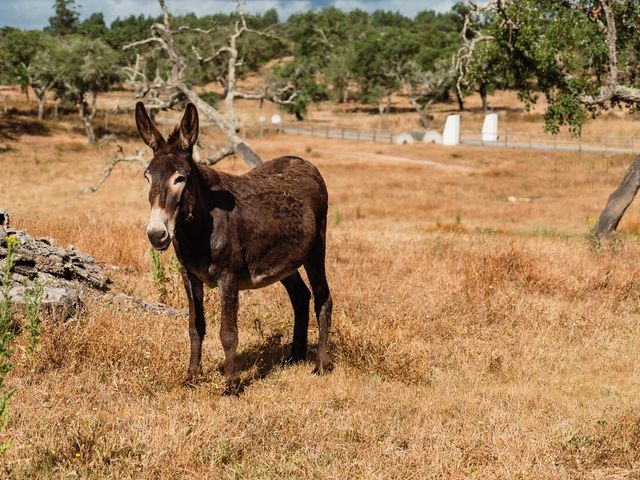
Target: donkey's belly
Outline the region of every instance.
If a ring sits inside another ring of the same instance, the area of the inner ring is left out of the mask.
[[[292,267],[285,270],[279,269],[251,275],[252,274],[243,275],[239,280],[239,289],[253,289],[262,288],[279,281],[289,276],[295,272],[298,267]]]

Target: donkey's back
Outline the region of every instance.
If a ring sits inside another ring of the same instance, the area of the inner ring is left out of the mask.
[[[287,277],[307,262],[310,256],[318,253],[319,243],[324,247],[328,198],[326,186],[317,168],[309,162],[297,157],[281,157],[264,163],[241,177],[219,173],[219,183],[217,187],[227,191],[233,199],[234,207],[228,214],[229,234],[237,240],[234,244],[243,246],[238,261],[243,261],[245,273],[240,280],[240,288],[258,288]]]

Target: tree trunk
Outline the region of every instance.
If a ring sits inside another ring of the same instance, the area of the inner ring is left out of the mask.
[[[304,119],[304,115],[303,117],[302,113],[298,110],[295,111],[295,116],[297,121],[303,121]]]
[[[44,119],[45,107],[46,98],[45,93],[44,91],[36,91],[36,96],[38,103],[38,120],[42,120]]]
[[[38,103],[38,120],[42,120],[44,119],[45,107],[45,98],[43,97],[37,97]]]
[[[458,90],[459,89],[455,89],[456,93],[456,97],[458,105],[459,111],[464,111],[464,101]]]
[[[409,97],[410,102],[418,114],[420,119],[421,124],[424,129],[428,129],[430,122],[428,117],[426,113],[430,107],[433,103],[433,100],[429,100],[423,108],[415,98]]]
[[[386,113],[391,113],[392,97],[391,99],[392,94],[390,93],[388,93],[387,98]]]
[[[479,87],[479,93],[481,97],[482,103],[482,112],[486,114],[488,110],[487,86],[485,83],[481,83]]]
[[[609,197],[607,203],[600,216],[594,232],[597,237],[602,238],[612,233],[617,227],[625,212],[634,199],[640,187],[640,156],[638,156],[628,169],[622,181],[615,191]]]
[[[345,87],[342,92],[342,103],[348,103],[349,98],[348,97],[348,87]]]
[[[95,138],[95,134],[92,126],[91,119],[91,115],[89,114],[88,107],[87,103],[84,97],[80,101],[79,109],[79,113],[80,119],[84,127],[89,143],[93,145],[96,143]]]

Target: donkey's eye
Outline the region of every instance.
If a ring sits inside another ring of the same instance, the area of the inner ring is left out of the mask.
[[[174,181],[174,185],[179,185],[177,184],[183,183],[187,180],[186,179],[184,176],[180,175],[176,177]]]

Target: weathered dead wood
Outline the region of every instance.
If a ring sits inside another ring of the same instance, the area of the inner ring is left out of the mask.
[[[83,309],[83,303],[80,298],[80,292],[76,289],[70,286],[44,286],[41,299],[42,315],[50,320],[63,322]],[[15,286],[10,290],[9,295],[11,303],[21,309],[27,304],[26,291],[26,287],[22,286]],[[2,294],[0,291],[0,299],[2,299]]]
[[[107,293],[112,286],[103,266],[99,264],[89,255],[69,245],[66,249],[54,245],[53,239],[47,238],[33,238],[26,231],[10,227],[8,213],[0,208],[0,271],[5,264],[7,253],[7,236],[16,237],[20,243],[15,255],[12,276],[15,286],[11,288],[9,295],[12,303],[21,309],[26,303],[26,285],[36,279],[43,284],[42,306],[44,315],[50,319],[63,321],[77,314],[83,307],[83,296],[92,295],[120,306],[128,306],[158,314],[175,316],[186,315],[186,311],[169,307],[161,303],[150,302],[122,293]]]
[[[119,293],[110,298],[111,303],[123,307],[129,306],[156,314],[175,316],[188,316],[188,309],[178,309],[171,307],[159,302],[149,302],[123,293]]]
[[[52,239],[46,238],[33,238],[24,230],[14,229],[5,223],[0,229],[0,266],[6,261],[7,250],[6,237],[11,236],[16,238],[20,243],[15,255],[13,272],[18,275],[29,280],[44,279],[49,276],[59,279],[78,281],[98,290],[107,290],[110,281],[101,266],[95,262],[91,256],[78,250],[71,245],[65,249],[54,245]]]
[[[136,150],[136,154],[132,156],[128,156],[124,155],[124,151],[121,145],[117,145],[117,154],[112,160],[110,165],[104,170],[104,174],[94,186],[87,187],[82,190],[84,192],[94,192],[98,191],[105,181],[109,178],[113,171],[119,163],[138,163],[141,167],[143,171],[147,168],[148,162],[144,157],[140,150]]]
[[[123,49],[142,47],[151,47],[147,54],[138,54],[134,65],[125,68],[129,83],[134,87],[136,97],[142,100],[150,111],[170,109],[186,99],[194,104],[202,114],[217,125],[224,137],[227,145],[219,149],[213,154],[202,159],[203,163],[211,165],[230,155],[237,154],[252,168],[262,163],[262,159],[238,133],[240,129],[239,119],[233,103],[237,98],[265,100],[280,104],[291,104],[298,94],[291,84],[277,85],[267,85],[263,89],[252,92],[242,92],[237,87],[237,68],[243,64],[237,42],[243,36],[248,34],[275,39],[276,37],[268,31],[259,31],[249,28],[245,20],[244,3],[240,0],[236,0],[238,19],[228,37],[228,41],[209,56],[204,56],[194,44],[191,49],[191,53],[200,64],[205,64],[221,56],[226,56],[227,64],[224,104],[225,108],[224,114],[216,108],[203,101],[190,84],[186,72],[188,64],[187,59],[175,46],[175,36],[185,32],[194,32],[207,35],[213,31],[183,25],[177,29],[172,29],[171,18],[165,0],[158,0],[163,14],[163,21],[152,25],[150,37],[125,45]],[[158,70],[152,81],[145,72],[146,55],[162,50],[171,64],[164,79]]]
[[[628,169],[625,174],[622,181],[615,191],[608,198],[607,203],[599,218],[598,222],[595,228],[594,233],[597,238],[602,238],[607,236],[614,232],[627,209],[634,199],[640,187],[640,156],[638,156]]]

